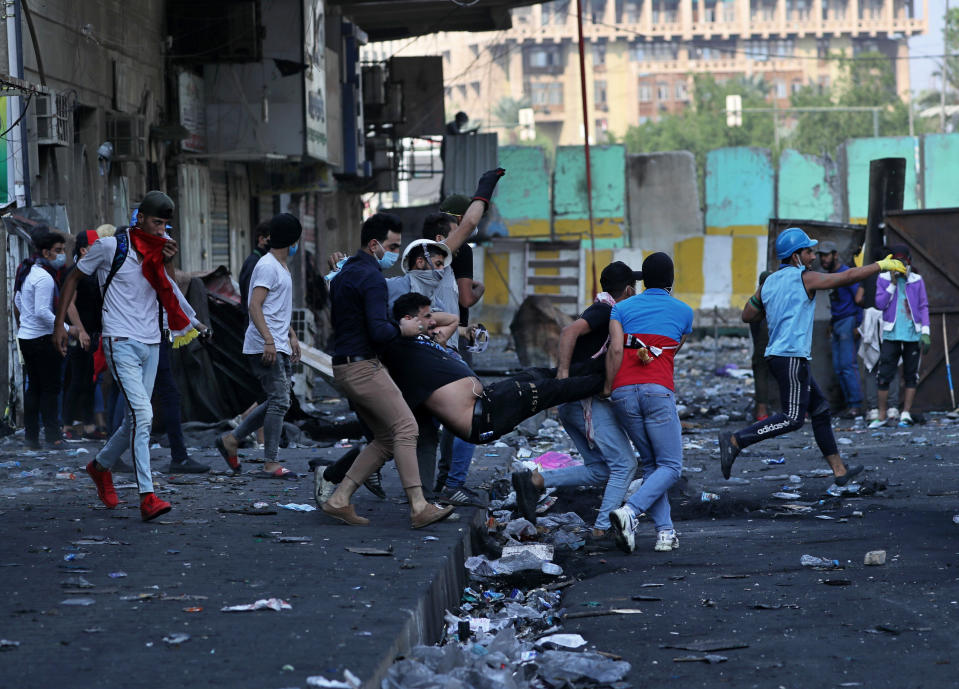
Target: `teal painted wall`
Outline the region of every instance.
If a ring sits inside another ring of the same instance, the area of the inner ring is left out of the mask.
[[[595,218],[626,218],[626,186],[625,147],[621,145],[591,147],[592,195],[593,214]],[[586,196],[585,155],[582,147],[558,147],[556,154],[556,168],[554,192],[554,211],[557,219],[588,219],[588,210]]]
[[[495,203],[500,215],[505,219],[537,219],[548,220],[550,216],[550,181],[545,154],[542,148],[527,146],[507,146],[499,148],[499,163],[508,173],[497,187]]]
[[[794,150],[787,149],[780,155],[778,181],[778,217],[837,222],[843,220],[841,202],[841,189],[834,165],[821,157],[802,154]]]
[[[850,220],[865,219],[868,213],[869,169],[871,160],[892,157],[900,157],[906,159],[906,176],[904,194],[904,210],[918,209],[916,194],[916,151],[917,139],[913,137],[880,137],[882,138],[853,139],[846,142],[845,147],[847,164],[846,191],[848,203],[848,216]]]
[[[946,208],[959,206],[959,133],[952,134],[938,134],[926,135],[923,139],[923,166],[924,208]]]
[[[774,172],[768,149],[737,147],[712,150],[707,155],[705,187],[707,232],[715,232],[724,228],[748,227],[767,228],[769,218],[774,216]]]

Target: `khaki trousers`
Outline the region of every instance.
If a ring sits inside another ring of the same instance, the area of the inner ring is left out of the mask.
[[[404,489],[422,486],[418,467],[416,450],[418,427],[415,419],[398,388],[381,362],[374,359],[333,366],[334,380],[352,402],[356,412],[373,433],[374,438],[359,455],[346,475],[354,483],[361,484],[384,464],[389,457],[394,457],[398,472]]]

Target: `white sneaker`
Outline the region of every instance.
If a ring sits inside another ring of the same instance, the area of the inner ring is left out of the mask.
[[[657,539],[654,550],[658,552],[668,552],[679,548],[679,542],[675,530],[663,530],[658,532]]]
[[[886,420],[877,418],[871,421],[868,426],[869,429],[874,429],[881,428],[886,426]]]
[[[635,548],[635,532],[637,521],[631,510],[626,505],[610,512],[611,529],[617,546],[627,554],[631,554]]]
[[[871,422],[878,419],[879,414],[878,409],[874,409],[869,410],[866,416],[866,420]]]
[[[900,413],[898,409],[894,407],[890,407],[887,411],[887,419],[897,419]]]
[[[899,417],[899,421],[898,425],[901,427],[910,427],[914,425],[914,421],[909,411],[903,411]]]

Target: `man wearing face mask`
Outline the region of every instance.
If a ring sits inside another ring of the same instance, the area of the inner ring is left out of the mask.
[[[810,239],[802,229],[793,227],[782,231],[776,239],[776,253],[782,264],[749,299],[743,310],[742,320],[748,323],[758,320],[765,314],[769,329],[769,342],[765,354],[771,372],[777,380],[780,391],[782,411],[735,433],[723,432],[719,434],[722,474],[728,480],[734,460],[742,449],[765,438],[778,436],[799,429],[808,411],[817,445],[833,472],[835,484],[841,487],[862,470],[862,465],[847,468],[840,456],[832,430],[829,404],[811,375],[810,364],[816,291],[833,289],[858,282],[883,271],[905,274],[906,269],[901,261],[893,259],[891,254],[878,262],[836,273],[821,273],[808,270],[813,262],[818,241]]]
[[[239,440],[263,426],[264,432],[264,468],[255,476],[273,479],[297,479],[297,475],[277,461],[283,419],[290,406],[290,385],[292,366],[300,359],[300,347],[292,326],[292,280],[287,263],[297,252],[302,229],[299,219],[288,213],[281,213],[270,220],[269,251],[256,263],[250,279],[249,308],[250,321],[244,337],[243,353],[267,396],[234,430],[219,437],[216,442],[217,448],[230,468],[237,474],[240,470],[238,456]]]
[[[56,446],[62,443],[56,402],[60,391],[62,356],[57,352],[52,340],[59,289],[54,277],[65,264],[64,237],[58,233],[46,231],[33,240],[39,255],[24,262],[16,275],[14,304],[18,325],[18,341],[28,379],[24,400],[25,443],[32,449],[39,448],[39,418],[43,418],[45,441]]]

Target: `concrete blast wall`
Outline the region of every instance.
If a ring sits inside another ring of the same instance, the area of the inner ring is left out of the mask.
[[[630,246],[650,251],[672,252],[676,241],[703,233],[703,216],[700,204],[695,157],[688,151],[631,155],[627,155],[627,185],[629,232]]]

